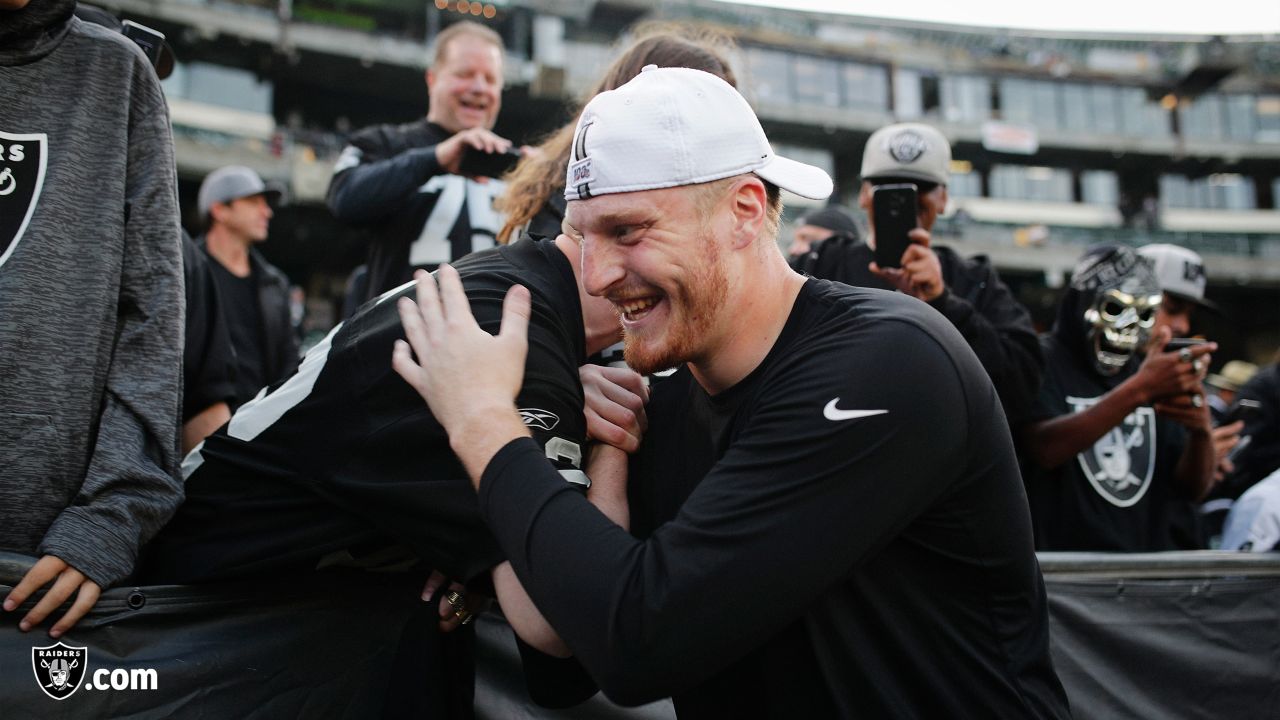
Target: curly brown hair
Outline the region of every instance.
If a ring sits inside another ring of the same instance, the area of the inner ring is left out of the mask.
[[[667,24],[647,24],[637,28],[629,46],[621,52],[597,84],[579,105],[579,112],[587,100],[602,92],[616,88],[633,78],[647,65],[694,68],[715,74],[736,87],[736,80],[727,58],[734,44],[727,35],[713,29]],[[506,223],[496,236],[500,243],[506,243],[537,214],[551,197],[565,187],[565,174],[577,119],[575,114],[575,119],[550,135],[538,147],[540,152],[523,158],[515,168],[503,178],[507,185],[506,192],[495,201],[495,207],[507,216]]]

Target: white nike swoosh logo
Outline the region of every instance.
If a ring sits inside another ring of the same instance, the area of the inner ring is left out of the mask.
[[[882,414],[887,414],[887,409],[871,410],[841,410],[836,407],[839,401],[838,397],[831,400],[825,407],[823,413],[825,418],[832,421],[840,421],[860,418]]]

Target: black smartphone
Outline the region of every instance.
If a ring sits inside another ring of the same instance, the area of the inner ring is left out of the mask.
[[[504,152],[489,153],[468,147],[465,152],[459,167],[459,174],[471,177],[480,177],[499,178],[518,163],[522,155],[518,149],[512,148]]]
[[[1191,337],[1184,338],[1173,338],[1167,342],[1164,348],[1164,352],[1174,352],[1182,349],[1196,346],[1208,342],[1205,338]]]
[[[1263,411],[1261,402],[1251,398],[1238,398],[1224,415],[1220,423],[1222,425],[1230,424],[1239,420],[1245,420],[1246,424],[1250,424],[1255,420],[1261,418]]]
[[[163,45],[165,40],[165,34],[148,27],[129,20],[123,20],[121,30],[122,34],[134,41],[144,52],[154,67],[159,67]]]
[[[917,185],[909,183],[877,185],[872,190],[875,244],[874,261],[882,268],[901,268],[901,259],[911,242],[908,236],[909,231],[918,227]]]

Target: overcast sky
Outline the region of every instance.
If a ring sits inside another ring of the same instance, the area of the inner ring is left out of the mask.
[[[1077,31],[1221,34],[1256,33],[1280,34],[1280,0],[1081,0],[1024,0],[1013,2],[993,0],[818,0],[732,0],[740,4],[763,5],[796,9],[978,26]]]

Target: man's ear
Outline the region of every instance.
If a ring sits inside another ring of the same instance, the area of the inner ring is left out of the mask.
[[[738,181],[731,192],[730,202],[733,215],[733,244],[735,248],[746,247],[758,238],[765,224],[767,217],[767,194],[763,182],[754,176],[747,176]]]
[[[431,88],[435,82],[435,74],[432,69],[428,68],[425,72],[425,80],[429,93]]]
[[[223,222],[223,216],[228,212],[229,203],[215,202],[210,205],[208,213],[211,225],[215,222]]]

